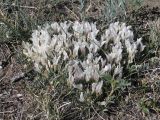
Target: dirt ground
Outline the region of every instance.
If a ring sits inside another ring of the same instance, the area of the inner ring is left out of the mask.
[[[29,81],[22,80],[17,82],[14,82],[16,76],[18,76],[23,73],[22,64],[17,59],[17,57],[11,49],[10,51],[10,46],[6,45],[1,45],[0,48],[0,65],[3,66],[3,69],[0,69],[0,120],[45,120],[45,118],[41,117],[42,116],[38,114],[42,112],[34,109],[35,106],[36,108],[36,104],[32,97],[25,88],[25,84]],[[117,119],[124,120],[128,120],[126,119],[133,120],[156,120],[160,119],[160,114],[153,111],[151,114],[146,117],[144,114],[139,111],[136,104],[143,95],[135,96],[133,95],[135,94],[131,94],[131,100],[127,105],[123,105],[119,107],[121,108],[113,114],[108,117],[106,117],[106,120],[108,119],[113,120],[119,120]],[[136,27],[139,28],[139,32],[142,32],[142,30],[148,30],[144,28],[147,26],[145,26],[148,21],[153,20],[160,18],[160,10],[157,8],[155,13],[153,7],[160,7],[160,0],[144,0],[144,6],[149,4],[149,7],[143,8],[139,11],[138,18],[138,20],[136,16],[137,15],[132,14],[132,18],[131,23],[136,24],[135,28],[136,30]],[[137,27],[140,23],[141,24],[141,28]],[[145,20],[146,13],[148,15]],[[138,34],[142,34],[144,33],[140,33]],[[144,9],[144,14],[143,12]]]
[[[149,5],[149,7],[159,7],[160,5],[160,0],[144,0],[143,6],[144,5]]]

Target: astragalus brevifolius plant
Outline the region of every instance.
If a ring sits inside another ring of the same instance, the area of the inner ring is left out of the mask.
[[[123,70],[124,66],[134,62],[134,59],[137,52],[143,51],[145,47],[142,43],[140,38],[134,41],[134,36],[131,30],[131,26],[128,26],[124,23],[115,22],[110,24],[108,28],[103,32],[105,33],[100,33],[96,26],[96,23],[91,23],[83,21],[81,22],[76,21],[74,22],[66,22],[61,23],[53,22],[51,25],[47,24],[42,27],[38,27],[38,29],[33,31],[31,39],[32,43],[23,43],[24,49],[24,54],[31,59],[34,63],[35,70],[41,73],[45,71],[50,72],[50,70],[55,71],[61,72],[65,70],[68,74],[68,78],[66,80],[70,86],[80,91],[80,102],[87,100],[88,95],[93,95],[98,96],[102,95],[105,89],[105,81],[102,76],[107,75],[105,74],[112,76],[113,79],[121,79],[123,75]]]

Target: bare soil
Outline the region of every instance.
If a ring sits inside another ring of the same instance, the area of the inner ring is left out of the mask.
[[[158,0],[144,0],[144,1],[143,5],[146,6],[147,5],[152,8],[153,7],[159,7],[160,5],[160,1]]]

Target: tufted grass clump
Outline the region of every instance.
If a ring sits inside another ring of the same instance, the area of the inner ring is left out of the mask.
[[[149,35],[149,46],[148,44],[151,53],[155,54],[157,56],[158,55],[159,56],[160,55],[159,51],[160,45],[159,38],[160,40],[160,19],[158,19],[158,20],[150,22],[149,23],[150,30]]]
[[[119,20],[123,20],[126,19],[127,12],[129,12],[129,9],[134,10],[138,8],[142,5],[143,1],[144,0],[105,0],[105,4],[103,14],[105,18],[106,21],[110,23],[110,22],[114,21],[118,18]]]

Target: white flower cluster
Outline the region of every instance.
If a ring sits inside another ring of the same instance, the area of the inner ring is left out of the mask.
[[[102,75],[109,74],[115,78],[116,77],[122,78],[123,63],[124,64],[132,63],[138,50],[143,51],[145,46],[142,43],[140,38],[135,42],[133,32],[129,29],[132,28],[124,23],[120,23],[118,22],[110,24],[109,28],[105,30],[105,32],[100,35],[95,23],[81,22],[76,21],[72,23],[70,22],[59,23],[55,22],[50,25],[45,25],[45,27],[39,27],[38,30],[33,31],[32,37],[31,39],[32,43],[24,43],[24,54],[30,58],[34,61],[35,69],[40,72],[44,67],[48,72],[51,68],[55,70],[59,65],[61,69],[63,65],[68,71],[68,83],[72,86],[81,90],[85,89],[84,88],[85,84],[90,84],[91,88],[91,93],[96,93],[96,95],[102,95],[102,89],[104,82],[101,78]],[[83,92],[81,92],[80,97],[83,102]]]

